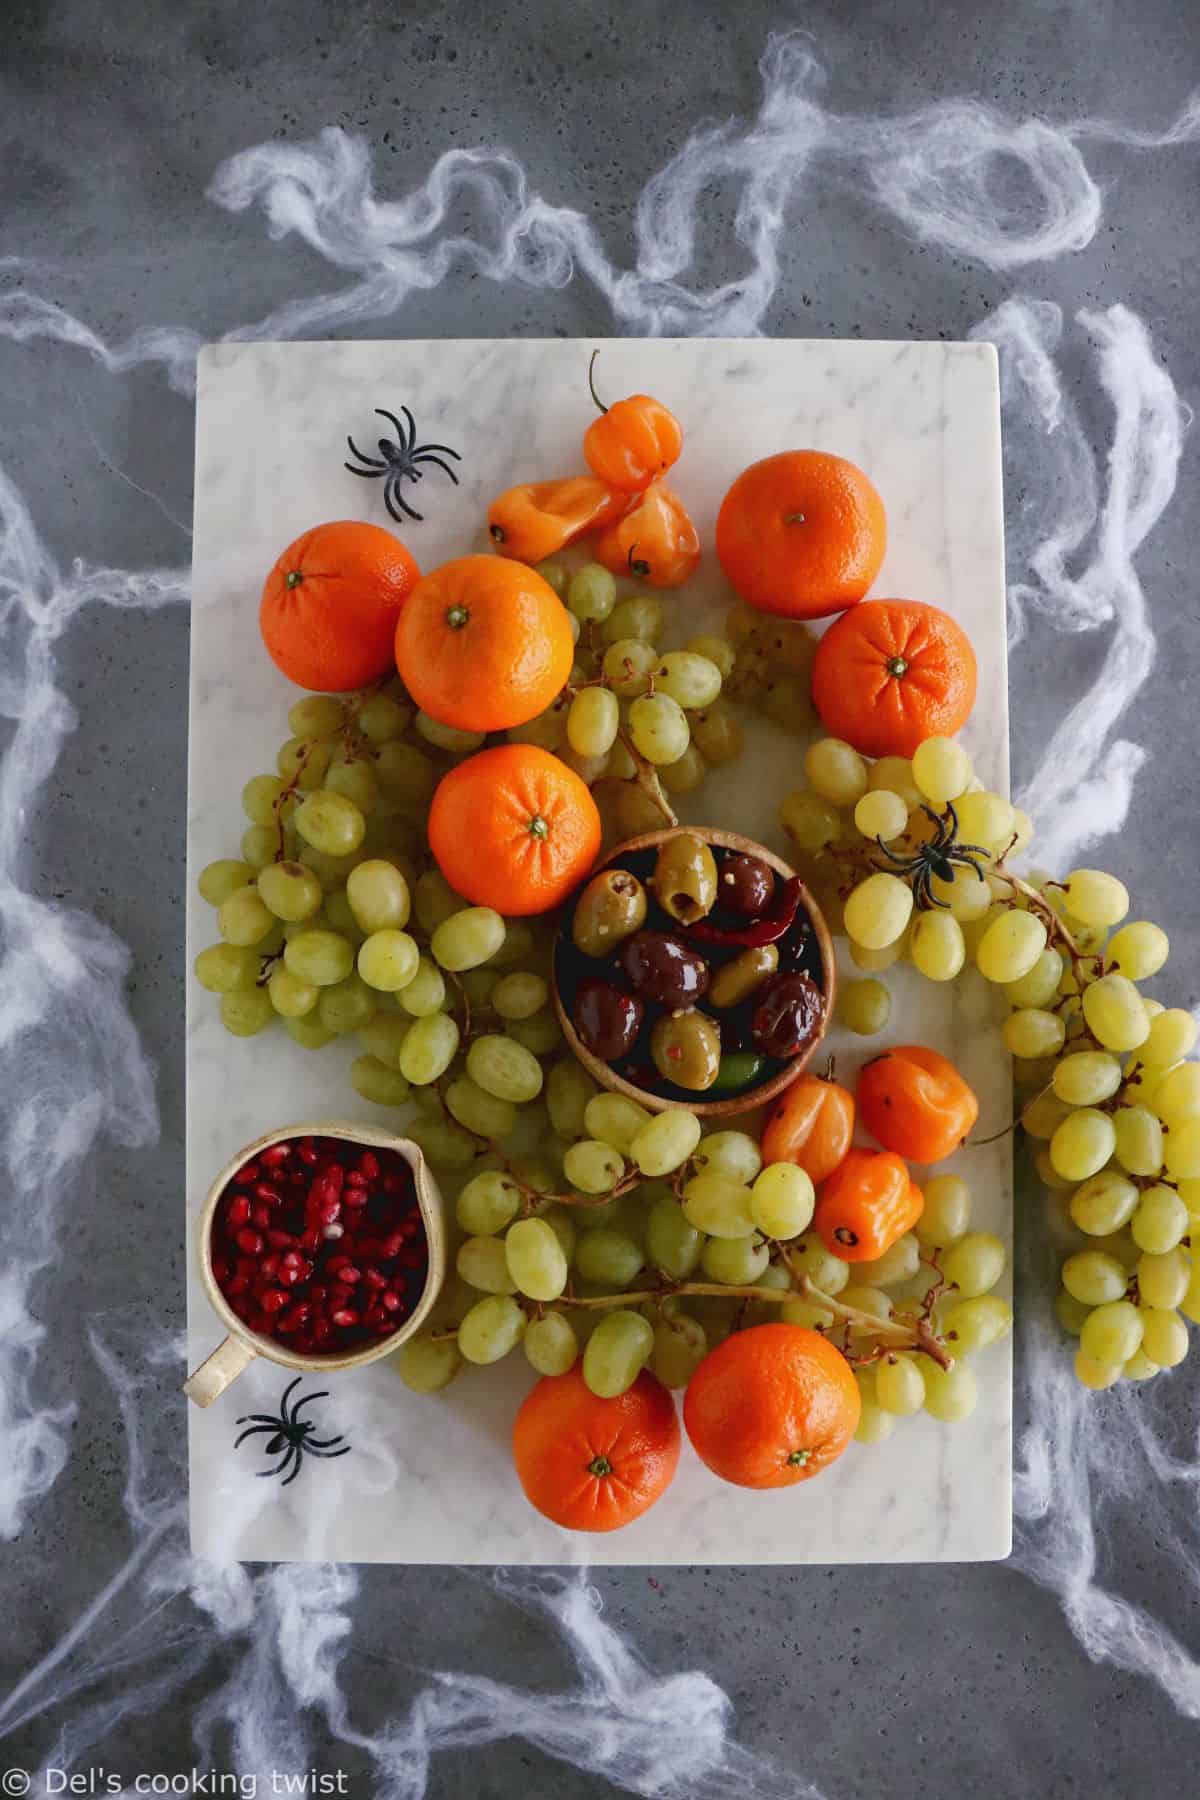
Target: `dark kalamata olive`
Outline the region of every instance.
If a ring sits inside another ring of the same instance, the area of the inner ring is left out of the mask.
[[[627,1054],[637,1038],[644,1014],[644,1006],[641,999],[599,979],[585,979],[577,987],[573,1011],[573,1020],[576,1031],[585,1048],[602,1061],[612,1062]]]
[[[759,859],[744,853],[730,853],[724,857],[719,866],[717,889],[717,904],[721,910],[740,917],[757,918],[769,909],[775,894],[775,876],[770,867]]]
[[[759,992],[752,1016],[751,1033],[754,1044],[769,1056],[779,1059],[791,1058],[814,1038],[820,1027],[823,1005],[821,993],[810,977],[802,972],[780,973],[771,978]]]
[[[636,994],[645,999],[671,1009],[687,1007],[706,994],[709,982],[709,965],[696,950],[669,934],[643,929],[626,940],[619,951],[619,959],[624,975]]]

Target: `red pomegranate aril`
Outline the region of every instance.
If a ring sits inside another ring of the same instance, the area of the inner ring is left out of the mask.
[[[345,1173],[345,1185],[360,1188],[368,1185],[368,1178],[360,1166]]]
[[[247,1293],[250,1286],[250,1276],[243,1274],[236,1274],[222,1282],[218,1283],[229,1300]]]
[[[387,1312],[392,1313],[399,1311],[403,1306],[403,1300],[401,1296],[389,1289],[380,1296],[380,1304]]]
[[[227,1222],[231,1230],[235,1230],[248,1223],[250,1218],[250,1201],[243,1195],[236,1195],[229,1203],[226,1216]]]
[[[248,1186],[259,1178],[260,1171],[258,1165],[252,1161],[243,1166],[233,1178],[234,1184]]]
[[[273,1248],[286,1250],[295,1246],[296,1240],[291,1233],[277,1228],[271,1228],[266,1231],[266,1240]]]
[[[344,1188],[342,1195],[343,1204],[348,1207],[356,1209],[363,1207],[367,1204],[369,1196],[365,1188],[355,1186]]]
[[[291,1306],[280,1322],[282,1327],[292,1330],[298,1330],[307,1325],[312,1315],[312,1305],[307,1301],[299,1301]]]
[[[249,1257],[257,1257],[263,1249],[263,1240],[258,1232],[249,1228],[245,1228],[236,1233],[235,1240],[239,1248]]]
[[[287,1303],[288,1296],[282,1288],[268,1288],[260,1297],[260,1304],[263,1311],[269,1314],[280,1313]]]
[[[321,1208],[319,1218],[322,1225],[329,1225],[335,1223],[340,1219],[342,1208],[340,1201],[334,1200],[326,1203]]]
[[[328,1340],[332,1335],[332,1325],[328,1318],[321,1316],[314,1319],[311,1329],[311,1338],[319,1345]]]
[[[362,1271],[362,1277],[366,1285],[376,1290],[387,1289],[387,1278],[376,1268],[368,1266]]]
[[[375,1152],[370,1149],[364,1149],[359,1156],[357,1165],[358,1169],[367,1179],[372,1181],[378,1178],[381,1172],[379,1160]]]
[[[380,1247],[380,1253],[383,1259],[390,1259],[398,1255],[404,1247],[406,1236],[404,1231],[395,1231],[383,1240]]]
[[[301,1248],[308,1251],[317,1251],[320,1247],[322,1236],[320,1230],[314,1227],[310,1227],[301,1234],[299,1242]]]
[[[343,1307],[331,1314],[331,1322],[335,1327],[346,1328],[359,1324],[359,1315],[351,1309]]]
[[[299,1142],[296,1147],[296,1153],[302,1162],[310,1166],[314,1165],[320,1160],[319,1154],[310,1138]]]
[[[268,1280],[274,1279],[279,1269],[280,1257],[278,1252],[271,1252],[261,1258],[259,1266],[261,1276]]]
[[[329,1305],[331,1312],[345,1306],[352,1296],[352,1289],[349,1285],[335,1283],[329,1292]]]
[[[387,1173],[382,1177],[381,1185],[384,1192],[389,1195],[396,1195],[403,1191],[404,1184],[402,1178],[394,1173]]]
[[[260,1231],[266,1231],[269,1226],[271,1217],[270,1209],[259,1201],[252,1206],[250,1216],[252,1225]]]
[[[259,1154],[259,1162],[269,1168],[274,1168],[288,1161],[292,1154],[292,1144],[286,1140],[269,1147]]]
[[[348,1263],[339,1270],[339,1278],[342,1283],[354,1285],[362,1280],[362,1271],[355,1265]]]

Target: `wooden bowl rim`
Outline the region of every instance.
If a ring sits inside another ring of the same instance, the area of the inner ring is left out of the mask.
[[[711,845],[756,856],[785,879],[800,879],[802,902],[817,937],[822,963],[824,1003],[819,1029],[809,1045],[765,1082],[743,1094],[710,1101],[678,1100],[652,1094],[622,1077],[583,1046],[562,1001],[558,984],[557,953],[563,935],[566,907],[557,932],[551,970],[551,992],[555,1011],[569,1048],[589,1074],[605,1088],[629,1098],[654,1113],[673,1109],[690,1110],[700,1118],[729,1118],[773,1100],[803,1072],[821,1044],[831,1023],[836,993],[836,968],[832,937],[823,913],[797,872],[777,854],[744,834],[716,827],[681,824],[631,836],[600,859],[574,891],[568,906],[593,877],[628,855],[651,849],[682,834],[698,835]]]
[[[286,1125],[259,1136],[230,1158],[211,1184],[196,1223],[196,1252],[206,1295],[227,1333],[270,1361],[290,1369],[316,1373],[361,1367],[380,1359],[410,1339],[425,1321],[444,1285],[446,1269],[446,1233],[443,1197],[418,1144],[384,1128],[334,1120]],[[300,1355],[275,1340],[250,1330],[225,1299],[213,1275],[211,1236],[216,1207],[229,1182],[243,1164],[276,1143],[295,1137],[329,1136],[371,1147],[394,1149],[411,1167],[418,1204],[426,1233],[429,1255],[425,1287],[413,1312],[387,1338],[343,1355]]]

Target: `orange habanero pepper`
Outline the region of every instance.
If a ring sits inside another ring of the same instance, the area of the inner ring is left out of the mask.
[[[488,527],[499,553],[533,565],[554,554],[586,532],[607,525],[620,518],[630,503],[630,496],[589,475],[516,486],[499,495],[488,508]]]
[[[595,475],[613,487],[632,493],[641,492],[676,462],[682,449],[683,433],[677,419],[662,403],[648,395],[636,394],[606,407],[597,394],[594,383],[594,368],[597,352],[593,352],[588,371],[589,389],[602,416],[589,425],[583,440],[584,457]]]
[[[862,1068],[857,1087],[859,1119],[884,1148],[921,1164],[937,1163],[957,1150],[973,1128],[979,1113],[977,1098],[950,1061],[935,1051],[919,1046],[901,1046],[885,1052]]]
[[[832,1074],[822,1077],[806,1072],[784,1091],[768,1119],[761,1140],[763,1163],[790,1162],[804,1170],[815,1184],[824,1181],[840,1165],[850,1147],[855,1119],[855,1103],[849,1091],[832,1079]]]
[[[851,1148],[837,1170],[821,1184],[812,1224],[830,1253],[847,1262],[874,1261],[915,1225],[924,1210],[924,1196],[911,1179],[903,1160],[893,1153]]]
[[[694,572],[700,557],[699,539],[694,524],[679,498],[661,482],[655,481],[625,516],[602,532],[594,544],[594,558],[614,574],[631,575],[655,588],[673,588],[682,585]]]

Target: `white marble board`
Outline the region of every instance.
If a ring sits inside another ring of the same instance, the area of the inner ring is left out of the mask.
[[[253,1442],[234,1455],[237,1417],[276,1408],[288,1375],[261,1361],[207,1412],[189,1407],[192,1545],[218,1558],[533,1564],[818,1563],[992,1559],[1008,1554],[1011,1530],[1011,1366],[1007,1344],[979,1358],[980,1406],[968,1424],[946,1427],[924,1416],[903,1422],[883,1446],[852,1446],[831,1472],[793,1489],[759,1495],[719,1483],[686,1448],[669,1494],[633,1526],[612,1535],[569,1536],[528,1507],[513,1476],[507,1445],[513,1413],[533,1376],[519,1355],[490,1370],[468,1370],[439,1398],[412,1396],[386,1363],[316,1383],[332,1392],[313,1409],[323,1428],[345,1433],[353,1452],[336,1461],[309,1462],[291,1487],[259,1479]],[[403,534],[423,567],[486,545],[485,504],[507,485],[580,469],[590,342],[478,341],[223,344],[203,351],[199,364],[190,722],[188,960],[216,936],[210,912],[194,891],[195,874],[213,857],[237,854],[242,782],[272,762],[295,691],[271,666],[257,634],[261,579],[281,548],[313,522],[347,516],[387,523],[379,483],[358,480],[341,467],[347,431],[366,449],[380,433],[371,408],[408,404],[422,433],[463,451],[459,488],[433,473],[419,493],[425,520]],[[744,465],[778,449],[815,446],[851,457],[868,471],[885,500],[890,530],[886,562],[872,594],[926,599],[949,609],[972,636],[980,666],[979,699],[965,735],[986,783],[1007,791],[1008,747],[999,412],[995,351],[985,344],[661,340],[603,342],[598,378],[606,395],[653,391],[681,416],[687,441],[673,479],[698,523],[706,553],[699,575],[673,604],[673,643],[717,621],[731,598],[710,548],[721,495]],[[216,1170],[239,1145],[279,1123],[333,1116],[396,1120],[355,1096],[346,1078],[351,1045],[306,1054],[277,1029],[247,1042],[221,1031],[214,1001],[188,975],[187,1191],[190,1223]],[[905,970],[893,981],[893,1016],[885,1040],[833,1039],[846,1073],[886,1042],[925,1041],[951,1052],[977,1090],[989,1132],[1010,1118],[1009,1068],[984,994],[966,978],[945,994]],[[795,782],[803,744],[765,721],[752,721],[747,759],[710,777],[687,816],[743,830],[785,852],[777,801]],[[1012,1169],[1007,1139],[955,1158],[976,1193],[975,1222],[1012,1240]],[[189,1358],[198,1363],[221,1334],[189,1261]]]

